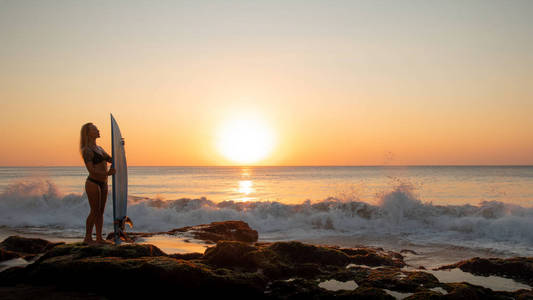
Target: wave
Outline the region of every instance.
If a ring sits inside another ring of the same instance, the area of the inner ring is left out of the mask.
[[[318,202],[304,201],[299,204],[286,204],[275,201],[238,202],[232,201],[214,202],[205,198],[167,200],[129,196],[128,214],[135,224],[135,231],[165,231],[176,228],[227,220],[244,220],[262,236],[293,239],[315,238],[321,236],[343,235],[353,237],[368,237],[387,239],[391,237],[399,237],[413,242],[483,245],[487,247],[503,243],[512,247],[520,247],[533,251],[533,208],[494,201],[485,201],[475,205],[435,205],[430,202],[421,202],[409,184],[399,184],[380,194],[377,204],[371,204],[355,199],[342,199],[331,197]],[[0,195],[0,225],[12,228],[29,227],[44,227],[68,230],[84,230],[85,219],[90,209],[86,194],[63,194],[52,181],[34,179],[29,181],[21,181],[10,184]],[[112,202],[107,198],[105,217],[105,229],[110,230],[112,226]]]

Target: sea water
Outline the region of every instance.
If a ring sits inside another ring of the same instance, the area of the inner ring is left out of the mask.
[[[414,166],[400,167],[386,166],[364,167],[138,167],[132,166],[128,168],[129,184],[128,216],[134,221],[134,231],[167,231],[174,228],[227,220],[243,220],[259,232],[259,239],[265,241],[292,240],[349,247],[368,245],[399,251],[403,249],[413,249],[418,255],[407,255],[416,264],[435,266],[474,256],[494,257],[533,256],[533,166]],[[87,170],[83,167],[0,167],[0,232],[1,238],[13,233],[48,236],[53,239],[83,239],[89,207],[84,187]],[[112,204],[109,192],[104,218],[104,233],[112,231]]]

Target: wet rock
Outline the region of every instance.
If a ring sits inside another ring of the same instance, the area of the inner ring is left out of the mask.
[[[351,263],[356,264],[371,266],[390,266],[401,267],[405,266],[402,255],[398,253],[391,251],[385,251],[381,248],[374,249],[372,248],[361,248],[353,249],[347,248],[343,248],[338,250],[349,255]]]
[[[27,267],[12,267],[0,273],[0,291],[7,290],[23,297],[24,292],[17,287],[27,287],[28,295],[51,288],[53,294],[60,298],[73,292],[77,295],[90,294],[96,297],[116,298],[141,297],[166,297],[170,293],[194,294],[198,298],[218,297],[265,299],[394,299],[383,289],[412,294],[408,299],[531,299],[532,291],[499,292],[466,283],[441,283],[431,274],[420,271],[407,271],[401,268],[404,264],[402,254],[371,247],[345,248],[305,244],[297,241],[276,243],[219,240],[215,246],[209,248],[203,253],[176,254],[168,255],[155,246],[146,244],[100,245],[85,245],[81,243],[54,245]],[[328,290],[318,285],[326,280],[353,281],[359,286],[353,290]]]
[[[271,283],[267,288],[265,294],[274,299],[327,299],[328,297],[332,297],[333,293],[324,289],[320,288],[318,285],[318,281],[305,279],[301,278],[293,278],[295,279],[283,280],[278,280]]]
[[[369,270],[368,277],[359,281],[363,284],[402,292],[416,292],[423,287],[424,289],[438,286],[439,282],[437,278],[431,274],[423,272],[415,271],[413,272],[403,271],[397,268],[386,267],[377,269]]]
[[[21,257],[21,255],[17,253],[12,251],[6,250],[0,248],[0,262],[12,259]]]
[[[4,258],[10,259],[20,257],[27,259],[30,259],[34,257],[38,254],[43,253],[55,247],[56,246],[64,244],[63,242],[57,243],[53,243],[43,239],[35,238],[27,238],[19,236],[10,236],[0,243],[1,254],[0,259],[5,260]]]
[[[531,290],[523,290],[515,291],[512,296],[514,299],[521,300],[532,300],[533,298],[533,289]]]
[[[0,286],[15,286],[19,283],[34,286],[55,286],[61,289],[67,289],[83,292],[91,292],[111,297],[118,297],[136,296],[147,294],[151,296],[156,292],[160,293],[173,291],[188,292],[201,296],[220,294],[229,294],[235,291],[239,291],[239,295],[254,297],[262,296],[266,281],[262,275],[237,272],[225,269],[217,270],[212,269],[203,264],[169,257],[154,246],[147,245],[98,246],[94,245],[70,244],[54,248],[34,263],[24,268],[12,268],[0,273]],[[143,286],[151,289],[138,288]]]
[[[372,287],[361,286],[356,289],[352,292],[344,293],[343,297],[344,296],[348,299],[369,299],[390,300],[395,299],[395,298],[391,296],[381,289]]]
[[[34,299],[45,300],[62,300],[60,299],[69,300],[75,299],[82,300],[99,300],[106,299],[101,296],[96,295],[96,294],[71,291],[60,290],[55,287],[51,286],[46,286],[40,287],[24,285],[21,285],[13,287],[0,287],[0,293],[1,299],[6,300]]]
[[[394,266],[401,267],[405,265],[402,260],[394,259],[390,257],[380,255],[375,253],[364,255],[357,255],[351,257],[351,262],[357,264],[372,266]]]
[[[204,255],[206,263],[218,267],[230,268],[234,270],[245,270],[249,272],[259,271],[273,279],[277,279],[293,277],[312,278],[323,275],[344,274],[349,263],[375,266],[402,266],[404,262],[387,253],[368,249],[338,249],[334,247],[311,245],[295,241],[289,242],[257,243],[253,246],[247,243],[230,241],[221,241],[215,246],[207,249]]]
[[[447,295],[445,295],[445,299],[460,299],[483,300],[493,300],[491,299],[498,300],[511,299],[503,293],[495,293],[490,289],[479,286],[474,285],[464,282],[461,283],[449,283],[447,284],[451,289]]]
[[[329,291],[319,287],[319,281],[299,278],[294,279],[274,281],[267,289],[266,294],[273,299],[374,299],[393,300],[394,298],[381,289],[367,286],[360,286],[353,290]]]
[[[171,232],[189,232],[197,239],[205,241],[216,242],[224,240],[228,241],[255,242],[258,240],[258,231],[251,229],[247,223],[242,221],[225,221],[223,222],[215,222],[208,224],[181,228],[170,231]]]
[[[325,265],[346,266],[350,261],[350,257],[341,251],[329,248],[305,244],[298,242],[278,242],[271,244],[268,248],[275,253],[284,261],[296,263],[315,263],[321,265]]]
[[[155,235],[182,235],[191,236],[196,239],[211,243],[216,243],[223,240],[230,241],[238,241],[252,243],[258,241],[258,231],[251,229],[247,223],[242,221],[224,221],[222,222],[214,222],[209,224],[205,224],[193,226],[189,226],[171,230],[166,232],[145,233],[141,232],[128,232],[127,235],[134,241],[139,238],[147,237],[151,237]],[[114,240],[114,233],[110,233],[106,238],[108,240]]]
[[[88,245],[81,243],[60,245],[52,249],[39,258],[38,262],[44,261],[56,257],[68,256],[72,260],[80,259],[88,257],[94,257],[98,256],[103,257],[130,258],[161,256],[166,256],[166,254],[154,245],[146,244],[124,244],[116,246],[117,245]]]
[[[204,258],[206,259],[207,263],[220,267],[239,267],[252,268],[256,265],[252,260],[246,259],[249,252],[256,250],[258,250],[258,248],[247,244],[242,242],[230,241],[221,241],[214,247],[207,248],[204,254]]]
[[[258,271],[273,279],[285,278],[293,276],[298,276],[306,278],[313,277],[333,271],[337,271],[342,268],[349,262],[348,258],[344,253],[324,247],[309,245],[297,242],[260,243],[253,246],[243,242],[225,241],[221,241],[216,246],[206,249],[204,256],[206,263],[218,267],[224,267],[242,271],[253,272]]]
[[[488,276],[492,275],[508,277],[533,286],[533,257],[517,257],[504,259],[498,258],[482,258],[477,257],[459,262],[454,264],[441,267],[438,269],[444,269],[459,268],[464,271],[477,275]]]
[[[399,251],[401,252],[399,253],[406,254],[418,255],[418,253],[416,251],[408,249],[403,249]]]
[[[200,253],[185,253],[183,254],[179,253],[175,253],[177,254],[171,254],[167,256],[178,259],[189,260],[193,260],[202,258],[204,254]]]
[[[408,297],[404,298],[404,300],[434,300],[447,299],[442,294],[434,291],[429,290],[425,290],[415,293]]]

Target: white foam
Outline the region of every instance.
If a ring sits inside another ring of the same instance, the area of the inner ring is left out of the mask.
[[[499,202],[483,202],[478,205],[435,205],[419,200],[408,185],[400,185],[389,191],[384,192],[376,205],[354,200],[341,200],[331,197],[318,202],[305,201],[299,204],[286,204],[274,201],[263,201],[241,202],[227,201],[216,203],[205,198],[193,199],[186,198],[166,201],[132,196],[129,199],[128,214],[133,221],[135,231],[165,231],[181,227],[228,220],[242,220],[258,231],[261,238],[277,240],[290,239],[302,240],[333,236],[343,236],[349,239],[383,241],[400,240],[404,243],[457,245],[465,247],[500,250],[507,255],[533,256],[533,209]],[[0,225],[11,228],[30,227],[82,235],[89,210],[86,194],[63,194],[52,181],[34,179],[30,181],[21,181],[10,184],[0,195]],[[108,199],[104,219],[104,231],[112,231],[112,203]]]

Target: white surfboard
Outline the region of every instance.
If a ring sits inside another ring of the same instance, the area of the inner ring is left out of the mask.
[[[112,178],[113,215],[114,219],[114,239],[116,244],[120,244],[121,238],[128,239],[124,232],[126,223],[132,225],[131,222],[127,216],[128,181],[127,174],[127,167],[124,143],[118,124],[111,113],[111,125],[112,147],[112,166],[116,171]]]

